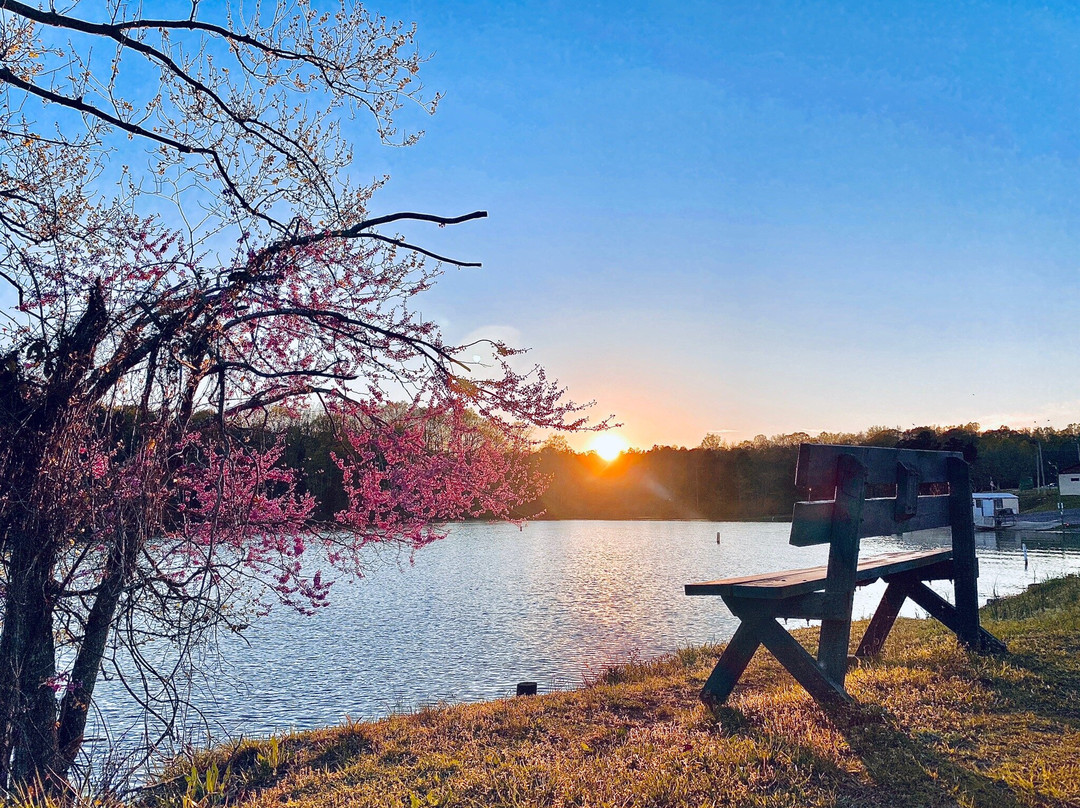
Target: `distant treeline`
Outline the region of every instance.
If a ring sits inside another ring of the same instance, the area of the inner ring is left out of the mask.
[[[1036,482],[1041,447],[1044,480],[1055,483],[1057,470],[1080,464],[1080,423],[1061,429],[1012,430],[1004,427],[983,432],[977,423],[951,427],[922,427],[903,431],[876,426],[860,433],[793,433],[728,445],[711,434],[696,448],[656,446],[648,450],[631,450],[609,463],[592,452],[574,453],[560,437],[550,441],[535,453],[535,460],[550,482],[541,500],[521,510],[521,515],[557,519],[696,519],[727,520],[790,516],[795,497],[794,476],[799,444],[813,442],[960,451],[971,465],[975,490],[1030,488]],[[325,518],[345,505],[340,474],[329,456],[339,443],[327,418],[313,417],[294,422],[286,431],[285,462],[300,472],[300,486],[319,501],[318,518]]]
[[[592,453],[570,453],[562,441],[543,447],[537,454],[538,461],[552,481],[540,504],[547,518],[673,519],[698,518],[718,520],[789,517],[796,497],[794,478],[799,444],[811,442],[957,451],[971,464],[975,490],[1030,488],[1036,478],[1040,447],[1045,481],[1055,483],[1057,470],[1080,464],[1080,423],[1062,429],[1015,430],[1004,428],[982,432],[976,423],[953,427],[924,427],[903,431],[880,427],[853,434],[788,434],[727,445],[711,434],[695,449],[655,446],[647,451],[631,450],[609,464]]]

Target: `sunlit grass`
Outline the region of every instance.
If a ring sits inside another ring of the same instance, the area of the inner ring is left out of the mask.
[[[882,660],[853,669],[847,684],[860,706],[826,715],[766,653],[758,656],[727,706],[712,714],[697,701],[697,694],[721,649],[692,647],[664,659],[612,668],[582,690],[536,697],[427,709],[373,723],[358,723],[224,748],[178,765],[171,786],[156,792],[158,804],[246,804],[256,806],[687,806],[740,805],[795,806],[1080,805],[1080,578],[1048,582],[984,610],[984,624],[1008,642],[1013,653],[1005,658],[969,656],[940,626],[928,621],[899,620]],[[205,794],[194,788],[213,761],[227,776],[218,794]],[[813,629],[798,634],[810,644]]]

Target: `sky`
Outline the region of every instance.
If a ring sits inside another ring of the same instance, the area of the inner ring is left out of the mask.
[[[369,0],[371,12],[416,23],[426,86],[445,95],[431,119],[416,108],[400,111],[401,128],[423,127],[426,135],[411,149],[382,146],[364,117],[349,125],[359,182],[389,174],[392,178],[371,204],[373,216],[405,209],[452,215],[483,209],[490,217],[458,226],[405,232],[430,250],[483,264],[482,269],[451,269],[419,305],[453,343],[491,336],[523,347],[599,419],[613,413],[619,438],[634,446],[697,445],[710,432],[732,443],[764,434],[979,423],[985,428],[1056,426],[1080,422],[1080,273],[1080,8],[1070,3],[737,2],[465,2],[461,0]],[[574,448],[591,447],[594,433],[569,436]]]
[[[370,3],[382,15],[417,22],[419,49],[433,54],[421,73],[428,87],[446,94],[421,143],[410,149],[361,151],[360,164],[393,177],[374,205],[454,213],[485,208],[489,219],[425,235],[424,245],[484,264],[483,270],[451,270],[422,306],[455,340],[494,334],[524,346],[581,401],[595,400],[597,416],[614,413],[630,445],[696,445],[711,431],[730,441],[788,432],[855,431],[874,425],[1063,426],[1080,421],[1078,231],[1080,200],[1080,11],[1069,4],[980,3],[450,2]],[[588,446],[592,436],[577,435],[571,445]]]

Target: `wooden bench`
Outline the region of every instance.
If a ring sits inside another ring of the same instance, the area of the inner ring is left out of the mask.
[[[881,649],[907,597],[956,633],[962,644],[980,652],[1005,652],[1005,646],[978,624],[977,571],[969,468],[960,454],[934,451],[804,444],[800,449],[796,477],[796,489],[806,492],[806,501],[795,503],[790,540],[795,547],[829,543],[828,565],[685,585],[686,595],[718,595],[741,623],[702,690],[701,700],[713,707],[724,703],[759,646],[764,645],[817,701],[851,700],[844,689],[851,629],[854,589],[883,578],[889,584],[856,652],[857,657],[875,656]],[[950,526],[952,549],[894,553],[859,561],[860,538]],[[780,617],[821,620],[818,656],[816,661],[777,621]],[[950,604],[925,584],[934,580],[953,580],[956,604]]]

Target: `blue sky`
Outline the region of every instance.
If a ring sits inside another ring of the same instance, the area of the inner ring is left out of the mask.
[[[486,268],[451,274],[426,304],[454,339],[489,330],[514,337],[579,397],[617,415],[631,444],[697,444],[708,430],[734,439],[799,430],[855,430],[876,424],[1066,425],[1080,420],[1078,230],[1080,174],[1080,13],[1066,4],[938,3],[515,3],[391,2],[378,5],[379,12],[418,22],[420,49],[434,52],[424,76],[447,96],[420,146],[402,151],[371,150],[371,172],[388,170],[394,179],[378,203],[453,212],[485,207],[491,219],[435,235],[438,245],[484,262]]]
[[[352,125],[360,180],[389,173],[392,182],[374,198],[373,214],[403,209],[453,214],[486,208],[488,220],[413,234],[427,248],[484,263],[484,269],[453,270],[421,303],[453,342],[491,335],[525,347],[581,401],[595,399],[597,416],[614,413],[631,445],[697,445],[708,431],[732,440],[785,432],[980,422],[985,428],[1080,423],[1079,313],[1080,309],[1080,11],[1070,4],[979,3],[457,2],[450,0],[369,0],[372,12],[417,23],[419,49],[434,54],[421,73],[428,88],[446,93],[435,118],[403,109],[401,123],[428,131],[417,147],[396,150],[379,144],[365,118]]]

